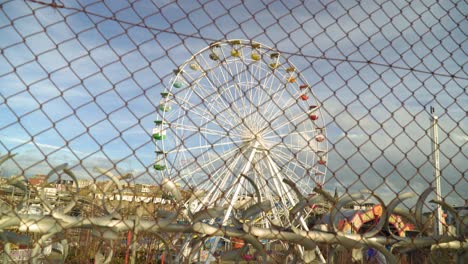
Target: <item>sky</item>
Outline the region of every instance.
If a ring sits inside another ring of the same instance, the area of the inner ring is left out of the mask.
[[[429,106],[434,106],[439,117],[442,184],[442,195],[452,204],[466,204],[468,123],[466,119],[468,100],[466,89],[468,85],[467,62],[467,3],[463,1],[227,1],[106,1],[84,0],[57,1],[63,8],[19,0],[1,1],[0,21],[0,153],[18,153],[16,157],[1,167],[5,174],[23,174],[27,176],[48,172],[51,167],[67,162],[81,178],[97,177],[92,167],[114,167],[119,173],[134,172],[138,181],[154,182],[154,173],[150,168],[154,158],[154,144],[150,138],[161,93],[170,83],[175,68],[215,40],[230,39],[244,39],[253,40],[274,48],[295,65],[311,86],[321,105],[329,146],[328,169],[325,186],[329,190],[337,189],[341,192],[356,192],[364,188],[371,189],[389,199],[402,192],[411,191],[418,193],[433,184],[433,167],[429,158],[431,152]]]

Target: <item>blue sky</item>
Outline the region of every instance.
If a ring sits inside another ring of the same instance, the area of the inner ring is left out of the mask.
[[[169,83],[173,69],[214,40],[235,38],[255,40],[277,49],[294,64],[312,86],[323,107],[330,147],[327,189],[356,190],[366,186],[390,197],[401,191],[421,191],[432,182],[432,167],[427,158],[431,151],[427,132],[430,125],[428,107],[434,105],[440,118],[441,156],[444,195],[453,203],[464,203],[468,186],[465,175],[467,170],[467,77],[467,4],[463,1],[266,1],[148,1],[62,1],[65,7],[56,9],[27,1],[1,1],[0,22],[0,154],[10,151],[19,155],[3,168],[10,173],[24,173],[28,175],[47,172],[51,166],[67,162],[83,177],[95,176],[92,166],[109,167],[114,162],[121,171],[135,171],[141,180],[149,181],[147,170],[154,158],[154,146],[150,138],[160,93]],[[404,69],[381,66],[390,64]],[[382,65],[359,63],[371,61]]]

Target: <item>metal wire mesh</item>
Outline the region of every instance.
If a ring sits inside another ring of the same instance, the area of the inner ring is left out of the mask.
[[[467,3],[463,1],[198,1],[181,2],[144,0],[124,1],[69,0],[65,1],[3,0],[0,5],[0,176],[1,186],[0,238],[2,262],[63,263],[239,263],[348,263],[353,262],[376,263],[462,263],[466,260],[467,152]]]

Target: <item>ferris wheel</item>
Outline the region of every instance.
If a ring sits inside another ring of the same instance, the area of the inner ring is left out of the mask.
[[[160,176],[171,179],[184,188],[203,190],[205,194],[193,211],[215,206],[228,208],[221,222],[225,224],[235,212],[255,199],[272,202],[272,211],[264,215],[257,223],[268,226],[270,222],[282,226],[290,225],[287,215],[289,210],[298,200],[295,193],[282,180],[287,179],[296,183],[303,195],[313,194],[313,187],[324,185],[325,179],[328,146],[320,104],[303,75],[280,53],[260,43],[243,40],[228,40],[214,43],[197,53],[175,70],[170,83],[162,93],[153,135],[156,145],[156,157],[154,168]],[[258,193],[252,182],[258,187],[260,197],[255,197]]]

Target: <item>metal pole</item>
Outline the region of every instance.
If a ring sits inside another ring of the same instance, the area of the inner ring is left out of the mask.
[[[128,264],[129,262],[130,251],[132,236],[132,232],[133,231],[129,230],[127,236],[127,243],[126,247],[125,262],[123,263]]]
[[[442,201],[441,190],[441,181],[439,153],[438,124],[438,118],[435,114],[435,109],[431,106],[430,111],[431,109],[432,125],[432,145],[433,157],[434,173],[436,188],[436,200]],[[443,231],[442,220],[442,209],[441,205],[437,204],[437,208],[435,220],[434,225],[435,234],[442,235]]]

